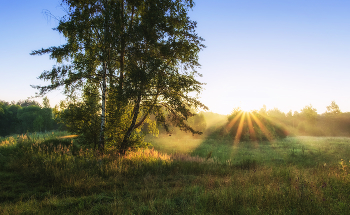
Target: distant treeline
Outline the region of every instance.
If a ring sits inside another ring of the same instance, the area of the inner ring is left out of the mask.
[[[293,114],[292,111],[285,114],[277,109],[276,108],[271,110],[266,111],[266,108],[261,109],[259,112],[269,118],[274,122],[282,126],[291,135],[298,135],[321,136],[350,136],[350,112],[342,113],[340,110],[338,105],[333,101],[327,108],[326,112],[322,114],[317,114],[317,110],[310,105],[306,106],[299,112],[295,111]]]
[[[298,112],[299,111],[285,113],[276,108],[267,110],[265,105],[259,110],[252,111],[248,114],[242,114],[240,108],[235,108],[229,116],[228,114],[226,124],[212,128],[207,128],[207,131],[212,132],[221,132],[223,135],[229,126],[231,130],[230,135],[235,135],[239,129],[239,123],[241,122],[241,118],[245,116],[245,119],[242,119],[241,140],[251,139],[253,132],[257,139],[266,139],[264,133],[260,132],[262,128],[267,128],[269,135],[276,137],[283,137],[286,135],[293,136],[297,135],[320,136],[350,136],[350,112],[342,113],[338,105],[333,100],[327,108],[327,111],[322,114],[318,114],[316,109],[310,105],[306,106]],[[253,129],[249,129],[249,125],[250,121]],[[256,121],[256,120],[261,122],[260,127]],[[234,119],[236,116],[240,116],[238,118]],[[249,120],[249,114],[251,116]]]
[[[327,108],[326,112],[322,114],[318,114],[316,109],[311,106],[313,105],[308,105],[299,111],[285,113],[276,108],[267,110],[265,105],[260,110],[256,110],[244,113],[239,107],[233,109],[232,113],[226,116],[210,112],[203,112],[198,114],[191,120],[189,120],[189,124],[200,130],[206,135],[214,134],[216,136],[222,136],[220,137],[230,136],[235,139],[238,138],[239,141],[245,141],[254,139],[259,140],[266,140],[276,138],[282,138],[286,136],[297,136],[301,135],[314,136],[350,136],[350,112],[345,113],[341,112],[338,105],[333,101]],[[177,128],[172,128],[172,133],[176,134],[183,135]],[[160,130],[160,134],[165,134],[165,130]]]
[[[243,141],[251,139],[264,140],[269,139],[268,135],[275,138],[283,137],[287,135],[332,136],[350,136],[350,112],[342,113],[337,104],[333,101],[327,108],[326,112],[322,114],[318,114],[316,109],[309,105],[299,111],[284,113],[276,108],[267,110],[265,105],[259,110],[252,111],[244,114],[239,108],[234,108],[231,114],[227,115],[222,115],[210,112],[201,112],[192,117],[188,118],[187,123],[193,129],[201,132],[206,135],[211,134],[222,136],[231,136],[236,139],[239,132],[239,140]],[[40,132],[54,130],[66,130],[73,133],[80,134],[85,134],[86,138],[90,142],[96,143],[99,135],[100,118],[98,110],[98,101],[86,101],[72,105],[62,105],[59,111],[57,105],[53,110],[49,104],[49,100],[45,97],[42,105],[35,101],[31,100],[27,100],[8,103],[10,102],[0,101],[0,136],[4,136],[29,132]],[[155,132],[161,135],[184,135],[180,128],[173,126],[170,119],[166,120],[168,125],[167,129],[154,121],[152,116],[139,131],[146,134]],[[196,134],[195,137],[202,137]]]
[[[29,132],[38,132],[49,131],[54,129],[58,129],[58,125],[53,118],[52,109],[49,105],[49,100],[45,97],[43,100],[43,105],[41,105],[37,102],[32,100],[28,100],[9,103],[5,101],[0,101],[0,136],[5,136],[13,134],[19,134]]]

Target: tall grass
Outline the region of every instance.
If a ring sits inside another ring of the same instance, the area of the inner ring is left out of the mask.
[[[213,140],[205,140],[187,152],[179,151],[168,153],[153,149],[142,149],[131,151],[124,156],[119,156],[116,151],[110,151],[102,156],[96,156],[91,149],[81,147],[71,138],[58,138],[51,133],[38,138],[23,135],[2,140],[0,148],[0,214],[175,214],[349,214],[350,192],[350,179],[347,165],[349,157],[347,150],[349,139],[292,138],[274,143],[259,143],[259,147],[245,143],[235,146]],[[46,135],[53,135],[50,139]]]

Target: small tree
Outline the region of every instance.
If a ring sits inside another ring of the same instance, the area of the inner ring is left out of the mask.
[[[43,100],[43,108],[48,108],[46,109],[51,108],[50,106],[50,102],[48,98],[46,97],[44,97]]]
[[[332,101],[330,105],[326,107],[327,109],[326,114],[335,115],[337,115],[341,113],[339,106],[334,102],[336,101]]]
[[[303,118],[308,122],[312,124],[314,124],[316,122],[318,114],[317,115],[317,110],[314,108],[313,108],[311,104],[307,106],[306,106],[301,110],[300,115]]]
[[[279,120],[284,121],[286,117],[286,114],[281,111],[277,108],[273,108],[275,109],[268,110],[267,113],[268,116]]]

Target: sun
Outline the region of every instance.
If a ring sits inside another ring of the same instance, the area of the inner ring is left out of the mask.
[[[243,112],[248,113],[252,112],[252,110],[250,109],[242,109]]]
[[[248,113],[253,111],[254,109],[250,107],[244,106],[239,108],[244,112]]]
[[[256,110],[256,104],[252,102],[240,102],[239,105],[238,105],[241,111],[249,113],[250,112],[254,112],[252,111]]]
[[[229,131],[236,126],[236,131],[234,143],[236,146],[240,141],[242,134],[243,136],[244,127],[248,128],[249,135],[252,140],[256,142],[257,140],[257,134],[255,130],[259,129],[263,134],[270,142],[273,141],[274,137],[273,136],[269,130],[264,124],[265,119],[262,119],[267,117],[265,116],[261,116],[250,109],[247,109],[237,108],[235,113],[234,111],[234,116],[226,126],[226,131]]]

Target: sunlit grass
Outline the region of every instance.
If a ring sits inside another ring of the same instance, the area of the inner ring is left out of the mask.
[[[159,138],[151,138],[152,145],[154,145],[157,150],[168,153],[172,153],[176,152],[181,153],[190,153],[199,147],[203,140],[202,138],[194,138],[190,135],[182,136],[183,135],[178,136],[174,135],[170,136],[166,135],[163,135]]]
[[[298,137],[278,140],[273,143],[260,141],[257,148],[254,142],[241,142],[237,145],[233,145],[233,139],[198,139],[170,137],[164,142],[151,141],[156,149],[138,149],[120,157],[116,151],[109,151],[103,156],[96,156],[93,150],[78,146],[73,138],[56,139],[52,133],[38,138],[24,135],[3,139],[0,148],[0,214],[178,214],[348,214],[350,199],[350,180],[348,166],[350,155],[350,138],[326,138]]]
[[[252,141],[246,142],[242,142],[238,145],[234,145],[232,138],[223,138],[211,139],[207,138],[199,139],[192,139],[188,137],[183,139],[174,137],[171,140],[170,138],[162,139],[152,138],[152,142],[155,148],[161,151],[166,148],[165,152],[169,152],[169,148],[173,149],[173,152],[177,151],[184,153],[188,153],[194,156],[206,157],[212,151],[212,158],[221,163],[229,162],[234,163],[238,163],[245,159],[253,159],[263,165],[285,165],[289,164],[309,166],[317,166],[325,163],[330,163],[334,164],[338,163],[340,159],[348,157],[350,160],[350,138],[336,137],[290,137],[272,142],[267,141],[259,142]],[[194,150],[193,148],[194,144],[198,147]]]
[[[77,135],[67,135],[63,136],[59,136],[58,138],[64,139],[67,138],[75,138],[79,136]]]

